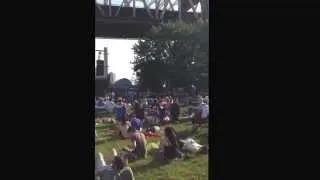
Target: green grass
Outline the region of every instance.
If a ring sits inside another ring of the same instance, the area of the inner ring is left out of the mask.
[[[154,152],[149,152],[147,159],[137,161],[129,164],[133,171],[137,180],[142,180],[146,179],[151,180],[201,180],[208,179],[208,155],[193,155],[187,154],[188,158],[181,160],[173,161],[166,164],[158,162],[154,159]],[[96,126],[98,137],[96,141],[96,151],[102,152],[106,159],[112,159],[112,148],[123,147],[131,144],[129,140],[122,140],[115,136],[114,132],[115,128],[115,124],[101,124]],[[188,122],[183,122],[172,125],[180,136],[184,137],[193,136],[195,140],[201,144],[207,144],[207,128],[203,128],[199,130],[195,133],[192,133],[192,126],[190,121]],[[153,142],[157,142],[161,140],[159,138],[155,139],[151,139],[147,139],[148,143]],[[163,134],[163,127],[161,127],[161,134]]]

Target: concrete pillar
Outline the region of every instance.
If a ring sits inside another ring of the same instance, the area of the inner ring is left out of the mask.
[[[209,0],[200,0],[201,6],[202,15],[204,19],[208,19],[209,17]],[[213,3],[213,1],[210,2]]]
[[[182,20],[182,0],[178,0],[178,14],[179,20]]]

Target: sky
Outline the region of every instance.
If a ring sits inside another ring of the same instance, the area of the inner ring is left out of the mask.
[[[95,41],[95,49],[98,50],[103,50],[105,46],[106,47],[108,48],[108,55],[109,53],[108,60],[109,70],[107,71],[115,73],[115,80],[118,80],[122,78],[126,78],[130,80],[134,77],[135,78],[133,75],[134,71],[132,70],[133,66],[129,63],[134,60],[134,53],[132,49],[134,44],[139,40],[115,39],[101,39],[96,38]],[[98,58],[98,52],[95,52],[96,56],[95,60],[99,59]],[[103,56],[100,58],[103,59]]]

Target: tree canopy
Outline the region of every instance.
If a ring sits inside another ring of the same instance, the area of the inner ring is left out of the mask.
[[[139,40],[138,42],[133,48],[135,55],[134,61],[132,62],[134,70],[136,73],[139,87],[143,90],[150,89],[151,91],[158,92],[163,90],[163,83],[169,88],[188,87],[192,85],[200,89],[207,89],[208,87],[209,44],[209,32],[208,21],[201,21],[193,23],[187,23],[180,21],[177,22],[172,22],[153,27],[144,40]]]

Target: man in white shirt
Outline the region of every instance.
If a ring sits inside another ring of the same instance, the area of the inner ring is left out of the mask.
[[[109,113],[112,113],[114,108],[115,108],[115,104],[111,101],[107,100],[105,103],[105,107]]]
[[[206,100],[204,100],[202,104],[201,102],[200,108],[201,112],[201,116],[202,122],[205,122],[207,119],[209,115],[209,106]]]

